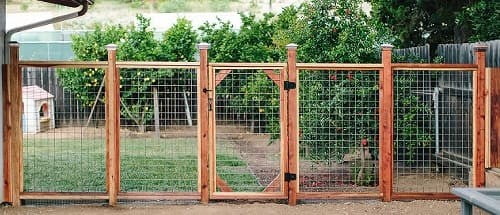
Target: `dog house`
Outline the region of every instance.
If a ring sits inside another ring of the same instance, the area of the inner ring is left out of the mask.
[[[54,101],[54,96],[48,92],[41,88],[37,86],[26,86],[22,88],[23,106],[23,133],[34,133],[43,132],[53,128],[55,128]]]

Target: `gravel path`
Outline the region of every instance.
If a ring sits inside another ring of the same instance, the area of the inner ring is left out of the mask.
[[[116,207],[92,206],[26,206],[19,208],[0,208],[0,214],[10,215],[25,214],[52,214],[59,215],[82,214],[130,215],[140,215],[173,214],[179,215],[186,214],[219,215],[250,214],[264,215],[269,214],[295,215],[346,214],[396,214],[413,215],[419,214],[426,215],[437,214],[441,215],[448,214],[459,214],[460,208],[459,202],[455,201],[425,201],[397,202],[385,203],[377,201],[333,201],[328,203],[308,203],[292,207],[282,204],[265,203],[243,204],[214,203],[207,205],[141,205],[127,204]]]

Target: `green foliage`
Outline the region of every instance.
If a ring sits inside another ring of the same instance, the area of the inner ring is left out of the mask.
[[[500,1],[482,0],[464,8],[457,16],[457,25],[464,26],[470,29],[470,36],[468,39],[469,42],[485,41],[489,40],[500,39]]]
[[[405,1],[383,0],[371,0],[373,7],[373,16],[387,27],[391,29],[398,39],[395,43],[395,45],[407,47],[422,45],[428,43],[432,45],[444,43],[463,42],[467,41],[467,36],[466,34],[467,28],[456,24],[456,15],[465,7],[479,0],[468,0],[470,1],[456,0],[439,1],[431,0],[409,0]]]
[[[201,40],[211,44],[210,55],[210,60],[213,62],[237,62],[240,56],[240,52],[241,48],[237,42],[238,35],[236,31],[233,30],[233,26],[228,22],[221,22],[221,21],[217,24],[212,24],[206,23],[200,28],[201,32]]]
[[[158,46],[160,46],[159,55],[160,60],[171,61],[195,61],[194,57],[197,51],[195,45],[197,41],[197,34],[194,30],[189,20],[183,19],[179,19],[176,25],[173,26],[163,34],[163,39]]]
[[[213,48],[210,50],[211,60],[218,62],[269,62],[286,60],[284,45],[291,43],[299,44],[299,61],[313,62],[367,63],[380,61],[380,44],[393,41],[387,29],[368,18],[362,11],[358,0],[343,1],[333,0],[314,0],[299,7],[287,7],[278,15],[267,14],[259,20],[254,16],[241,15],[243,24],[239,32],[235,32],[229,23],[207,24],[201,28],[203,41],[211,43]],[[373,134],[378,134],[378,76],[357,72],[340,72],[336,73],[314,72],[302,72],[300,77],[301,125],[302,150],[307,150],[307,156],[320,160],[331,158],[341,160],[345,152],[366,137],[370,143],[376,144],[378,140]],[[279,131],[277,114],[279,110],[271,107],[279,104],[278,98],[273,92],[278,89],[267,76],[261,73],[253,75],[239,75],[237,80],[228,80],[221,83],[222,86],[242,86],[238,91],[239,96],[232,95],[229,100],[233,102],[233,107],[245,107],[245,111],[256,113],[251,118],[260,118],[265,115],[267,132],[272,133]],[[408,113],[402,113],[406,126],[400,131],[408,135],[403,138],[409,142],[416,137],[411,135],[414,128],[421,128],[410,114],[429,108],[419,106],[419,97],[410,97],[402,106],[413,110]],[[409,154],[424,143],[416,143],[417,145],[409,146]],[[410,79],[403,83],[409,86],[415,83],[417,79]],[[430,138],[426,133],[417,137],[426,140]],[[321,141],[323,145],[315,148],[316,141]],[[263,104],[267,104],[266,108],[261,108]],[[377,155],[376,149],[372,154]]]
[[[192,28],[191,23],[184,19],[179,19],[177,23],[163,35],[163,39],[159,41],[155,40],[153,29],[150,29],[150,20],[138,14],[137,18],[138,22],[136,26],[106,26],[96,25],[95,31],[73,36],[73,49],[77,60],[92,61],[107,60],[107,51],[104,46],[114,43],[119,46],[117,58],[122,61],[190,61],[194,59],[196,39],[197,35]],[[158,79],[176,76],[176,80],[180,83],[184,80],[184,76],[177,71],[162,69],[124,69],[120,70],[121,86],[122,113],[126,114],[124,118],[132,120],[142,131],[146,130],[144,126],[153,116],[152,99],[152,87]],[[84,105],[92,106],[104,76],[104,71],[99,69],[71,69],[57,72],[64,87],[74,94]],[[105,102],[101,97],[100,101]]]

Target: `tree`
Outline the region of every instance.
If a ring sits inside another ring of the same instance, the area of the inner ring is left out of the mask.
[[[94,31],[72,37],[73,49],[77,60],[94,61],[107,59],[106,45],[113,43],[119,46],[117,57],[119,61],[158,61],[162,60],[183,61],[189,61],[194,59],[195,48],[197,35],[188,20],[179,19],[177,23],[163,35],[163,39],[159,41],[154,38],[154,31],[150,27],[150,20],[138,14],[137,18],[138,22],[136,26],[107,26],[97,25]],[[120,69],[121,112],[124,120],[133,121],[138,127],[140,131],[145,131],[145,125],[153,116],[152,86],[160,79],[175,77],[178,84],[182,83],[184,77],[181,71],[166,69]],[[98,69],[72,69],[58,71],[58,75],[64,87],[74,94],[84,105],[92,106],[99,88],[104,76],[104,70]],[[100,98],[100,102],[104,103],[105,98]],[[183,45],[178,45],[181,40]]]
[[[460,11],[478,1],[478,0],[382,0],[371,0],[373,7],[372,16],[391,30],[393,34],[397,36],[397,40],[395,41],[395,45],[405,47],[409,47],[421,45],[428,43],[433,47],[442,43],[457,43],[466,42],[468,38],[467,28],[456,23],[456,16]]]
[[[500,1],[496,0],[491,1],[489,0],[482,0],[464,8],[457,16],[457,25],[462,26],[462,28],[466,28],[469,29],[469,36],[467,40],[470,42],[485,41],[491,40],[500,39]]]

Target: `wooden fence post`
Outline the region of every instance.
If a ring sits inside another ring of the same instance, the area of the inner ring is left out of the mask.
[[[296,58],[298,45],[294,44],[290,44],[286,46],[287,50],[287,54],[288,60],[287,59],[288,75],[288,82],[295,83],[295,87],[290,87],[288,91],[288,126],[287,124],[288,132],[288,173],[294,175],[296,179],[288,181],[288,203],[293,206],[297,204],[297,194],[299,187],[299,180],[298,176],[299,172],[298,165],[299,159],[298,155],[299,141],[299,98],[298,94],[299,86],[299,81],[297,68],[296,63]]]
[[[107,174],[106,181],[109,198],[109,205],[114,206],[117,204],[117,196],[119,191],[120,179],[120,114],[120,77],[116,65],[116,61],[117,45],[111,44],[106,46],[108,53],[108,65],[105,76],[106,80],[105,82],[106,102],[106,143],[106,166]]]
[[[393,46],[385,44],[386,45],[382,45],[382,62],[383,68],[379,76],[379,152],[379,178],[380,190],[382,194],[382,201],[392,201],[393,173],[393,98],[393,81],[392,58],[392,50]]]
[[[9,59],[9,63],[7,71],[4,70],[2,79],[3,83],[3,102],[4,114],[3,135],[4,147],[3,151],[4,159],[4,186],[5,190],[4,197],[6,202],[11,202],[13,206],[20,206],[20,195],[22,183],[22,178],[21,174],[22,168],[22,129],[21,125],[23,105],[22,104],[22,73],[19,67],[19,45],[16,41],[9,43],[9,51],[10,55]]]
[[[197,80],[198,82],[198,131],[199,171],[199,189],[200,187],[201,202],[204,204],[208,204],[210,192],[209,187],[209,136],[212,134],[209,134],[209,92],[209,78],[208,51],[210,48],[210,44],[206,43],[200,43],[198,47],[200,54],[200,66]]]
[[[486,111],[485,107],[486,103],[486,70],[486,54],[487,46],[477,45],[479,46],[474,47],[477,69],[474,74],[474,86],[473,84],[474,92],[474,114],[473,121],[474,119],[473,130],[473,177],[472,179],[474,187],[483,187],[485,184],[485,143],[486,139],[485,132],[485,117]]]

